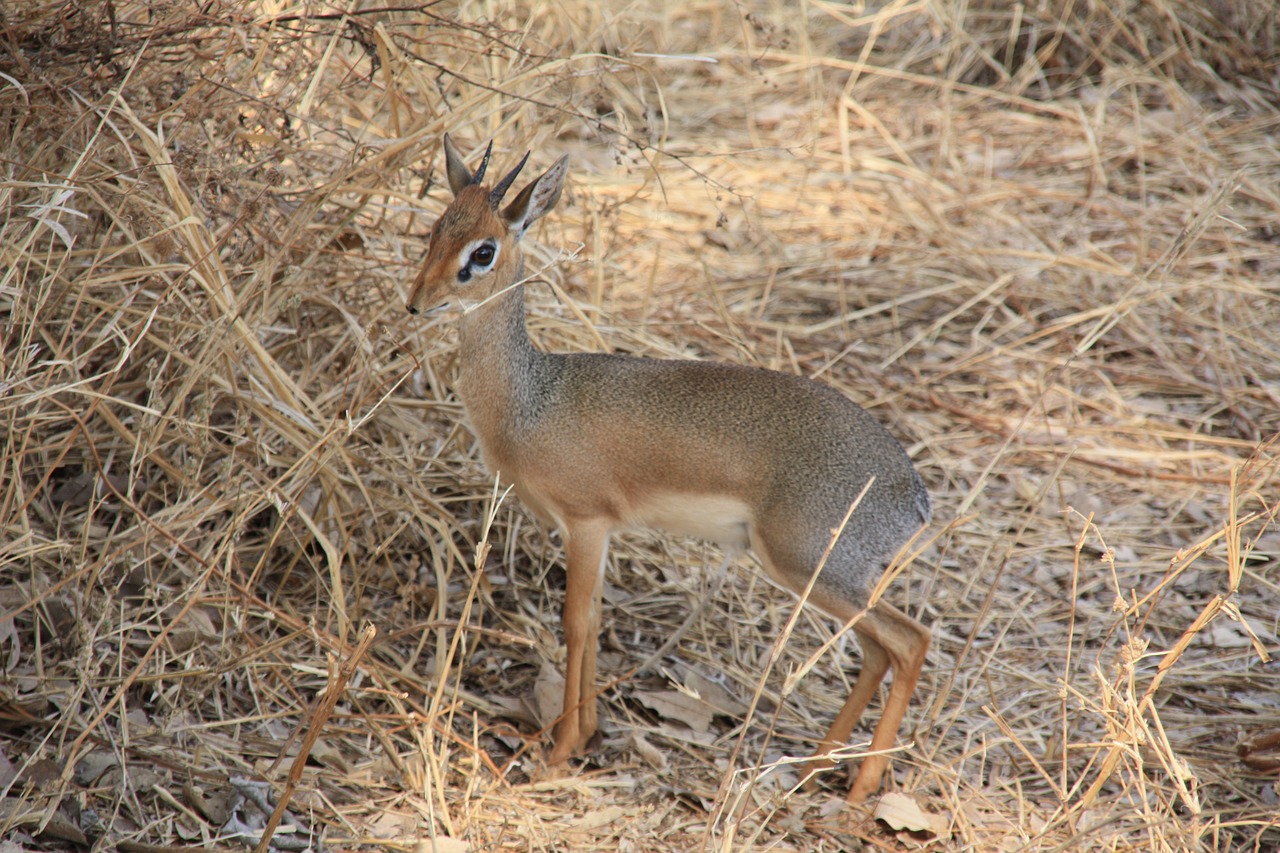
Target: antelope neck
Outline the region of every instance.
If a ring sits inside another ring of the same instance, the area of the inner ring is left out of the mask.
[[[526,330],[524,285],[519,285],[462,316],[460,323],[460,373],[457,387],[473,421],[490,424],[515,422],[536,414],[545,384],[545,363],[548,357],[534,348]]]

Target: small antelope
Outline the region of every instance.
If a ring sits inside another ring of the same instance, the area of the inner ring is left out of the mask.
[[[451,300],[461,305],[458,388],[488,468],[500,475],[535,513],[562,531],[568,566],[563,628],[567,654],[563,714],[555,724],[552,765],[584,750],[597,728],[595,684],[602,583],[610,534],[620,529],[644,525],[704,537],[734,549],[752,547],[771,579],[796,593],[804,591],[828,546],[832,547],[808,600],[844,623],[866,608],[870,592],[899,548],[931,518],[931,499],[904,449],[873,416],[831,388],[807,378],[748,366],[610,355],[545,353],[534,348],[526,332],[521,240],[531,225],[558,204],[569,162],[564,155],[503,207],[501,203],[530,155],[492,187],[482,184],[493,143],[474,174],[447,133],[443,138],[448,181],[455,198],[437,221],[407,306],[413,315]],[[866,659],[855,685],[810,763],[810,776],[835,764],[826,754],[843,746],[891,666],[894,674],[881,719],[848,797],[857,804],[876,791],[924,661],[930,638],[927,628],[883,601],[854,623]],[[830,542],[855,499],[871,483],[834,544]]]

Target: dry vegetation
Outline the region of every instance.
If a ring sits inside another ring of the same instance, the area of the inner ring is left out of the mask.
[[[245,780],[268,781],[330,849],[569,850],[573,849],[1276,850],[1280,717],[1277,429],[1280,416],[1280,21],[1271,0],[839,2],[592,2],[296,3],[32,0],[0,5],[0,774],[0,849],[240,847],[222,834]],[[794,606],[741,561],[717,590],[713,548],[643,533],[618,542],[607,580],[602,745],[568,778],[540,774],[538,729],[558,656],[559,544],[492,486],[449,389],[455,351],[448,317],[408,318],[402,299],[442,204],[440,134],[447,129],[469,148],[493,138],[500,168],[531,147],[535,169],[567,151],[574,166],[565,202],[532,237],[532,332],[545,347],[745,361],[822,378],[873,410],[909,447],[936,497],[936,538],[888,593],[933,627],[935,643],[887,786],[942,819],[936,833],[896,831],[865,812],[837,814],[840,777],[826,794],[796,794],[790,756],[805,755],[845,694],[857,651],[822,618],[804,613],[773,668],[768,660]],[[699,614],[673,654],[634,671],[692,611]],[[364,623],[379,632],[366,652],[356,648]]]

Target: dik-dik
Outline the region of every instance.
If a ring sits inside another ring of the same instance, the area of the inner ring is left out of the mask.
[[[562,532],[567,562],[563,630],[567,653],[563,714],[554,727],[553,765],[583,750],[596,730],[596,653],[608,540],[613,531],[644,525],[700,536],[735,549],[751,547],[771,579],[798,594],[805,589],[829,545],[831,549],[807,600],[843,623],[860,612],[891,558],[931,517],[931,499],[903,447],[867,412],[825,384],[790,374],[740,365],[595,354],[544,353],[533,346],[526,332],[521,241],[531,225],[557,205],[569,162],[563,156],[504,206],[503,201],[529,155],[493,187],[483,184],[492,144],[474,174],[448,135],[444,137],[447,178],[455,198],[436,223],[407,307],[414,314],[450,301],[462,308],[457,386],[488,468],[512,485],[526,506]],[[864,667],[810,764],[815,771],[831,765],[826,753],[843,746],[891,666],[895,675],[870,747],[848,795],[859,803],[878,788],[887,758],[924,662],[930,635],[925,626],[881,601],[853,625],[864,651]],[[841,522],[869,482],[870,486],[841,531]]]

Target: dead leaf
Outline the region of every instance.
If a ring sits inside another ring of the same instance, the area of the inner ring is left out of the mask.
[[[368,823],[367,830],[374,838],[385,840],[411,838],[417,834],[417,822],[415,817],[390,811],[384,811]]]
[[[922,809],[915,799],[905,794],[891,792],[883,795],[876,807],[874,814],[875,819],[883,821],[895,831],[926,832],[939,837],[947,831],[948,822],[943,816],[931,814]]]
[[[349,764],[338,746],[324,738],[320,738],[314,744],[309,755],[311,759],[345,774],[351,772]]]
[[[158,733],[159,729],[154,723],[149,715],[144,709],[135,707],[128,710],[125,716],[130,729],[130,734],[134,737],[147,737]]]
[[[128,494],[129,484],[127,479],[119,475],[109,474],[103,479],[92,472],[82,471],[65,480],[52,491],[51,498],[53,503],[76,508],[86,506],[91,502],[103,500],[115,493]]]
[[[196,607],[189,610],[182,622],[174,626],[170,633],[170,646],[176,654],[182,654],[200,645],[219,642],[222,637],[222,631],[215,623],[212,609]]]
[[[671,723],[663,722],[656,725],[651,733],[658,736],[682,743],[709,746],[715,743],[718,735],[712,731],[695,731],[689,728],[685,724],[678,722]]]
[[[120,766],[120,761],[110,749],[96,749],[76,762],[73,778],[78,785],[90,786],[100,784],[103,777]],[[115,781],[120,781],[117,774]]]
[[[540,728],[539,713],[527,696],[514,697],[498,695],[488,695],[484,698],[494,707],[494,716],[501,716],[532,728]]]
[[[3,744],[0,744],[0,789],[8,790],[18,775],[18,768],[8,758],[3,748]]]
[[[1237,745],[1237,752],[1242,762],[1252,769],[1267,772],[1274,772],[1280,769],[1280,727],[1272,730],[1252,734]]]
[[[632,745],[643,759],[652,767],[660,772],[667,770],[668,764],[665,752],[651,744],[640,732],[633,732],[631,737]]]
[[[709,731],[715,711],[707,702],[679,691],[661,691],[637,692],[634,697],[647,707],[665,718],[682,722],[697,733]]]
[[[447,837],[438,837],[433,840],[427,839],[418,847],[423,853],[470,853],[470,845],[465,841]]]
[[[13,619],[0,620],[0,647],[3,647],[7,642],[10,646],[9,653],[6,660],[0,662],[0,672],[10,672],[16,667],[21,657],[21,639],[15,628]]]
[[[605,808],[597,809],[589,812],[571,824],[575,830],[593,830],[610,826],[628,816],[628,811],[621,806],[611,806]]]
[[[1253,644],[1248,627],[1233,619],[1221,616],[1212,622],[1207,631],[1203,631],[1201,635],[1206,635],[1215,647],[1228,649],[1239,648],[1246,648]]]
[[[226,821],[228,815],[227,800],[228,794],[223,790],[206,795],[205,791],[188,780],[184,783],[183,792],[183,798],[186,803],[194,808],[207,821],[220,825]]]
[[[550,724],[562,714],[565,681],[563,676],[555,666],[545,661],[542,665],[533,690],[537,716],[539,725],[544,727]]]
[[[705,676],[695,669],[687,669],[682,674],[683,685],[689,690],[696,694],[719,713],[734,718],[745,717],[749,706],[737,698],[721,683]]]
[[[174,832],[177,837],[188,844],[197,843],[207,838],[206,829],[201,822],[184,817],[174,822]]]
[[[755,110],[753,117],[756,122],[765,127],[773,128],[786,121],[803,115],[804,110],[802,106],[786,100],[779,100]]]

